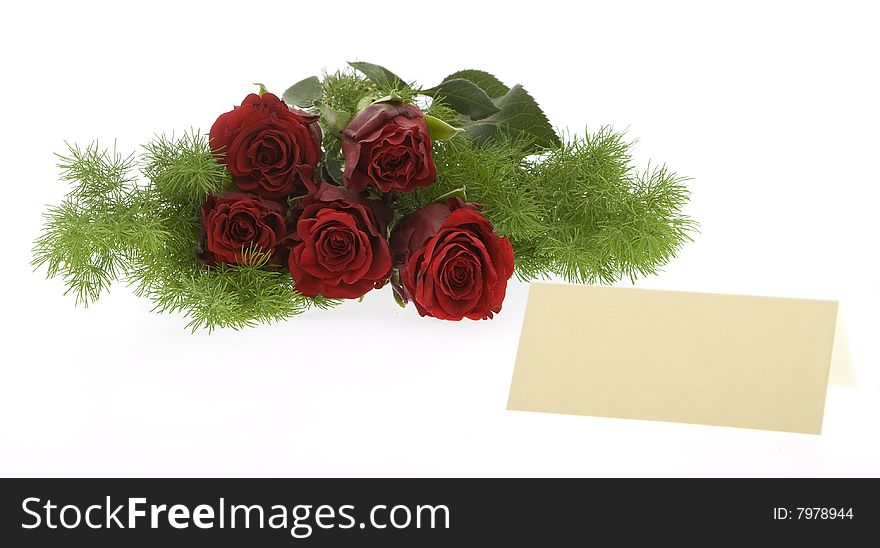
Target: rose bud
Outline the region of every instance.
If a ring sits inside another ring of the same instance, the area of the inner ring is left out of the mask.
[[[272,199],[283,198],[295,193],[306,192],[314,188],[312,181],[315,168],[322,158],[321,143],[321,132],[317,122],[318,117],[296,109],[292,109],[270,92],[261,96],[254,94],[248,95],[240,106],[219,116],[210,130],[210,147],[220,154],[238,189]]]
[[[342,133],[342,148],[344,159],[343,179],[345,186],[359,192],[371,185],[385,192],[393,190],[408,191],[430,185],[436,180],[436,169],[432,159],[432,145],[423,113],[419,108],[411,104],[382,102],[370,105],[350,121]]]
[[[506,291],[507,282],[514,272],[514,259],[512,247],[508,239],[496,235],[487,219],[478,211],[477,206],[452,197],[445,203],[430,204],[404,218],[391,236],[391,244],[400,276],[402,294],[405,299],[413,301],[420,315],[449,320],[460,320],[466,317],[473,320],[493,318],[493,313],[500,312]]]
[[[263,199],[257,196],[231,192],[220,195],[211,195],[203,202],[201,210],[202,216],[200,242],[197,255],[200,261],[208,265],[219,263],[241,264],[243,252],[250,250],[269,254],[269,263],[278,264],[283,262],[282,245],[286,232],[286,227],[282,206],[276,202]]]
[[[288,260],[288,266],[297,291],[306,296],[322,296],[330,298],[358,298],[374,288],[382,287],[389,277],[392,269],[392,258],[386,236],[387,226],[392,214],[387,205],[377,200],[369,200],[352,190],[322,182],[312,194],[294,203],[292,214],[294,218],[294,231],[287,240],[291,248]]]

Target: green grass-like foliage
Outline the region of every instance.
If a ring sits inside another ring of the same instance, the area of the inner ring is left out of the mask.
[[[497,232],[508,237],[514,248],[517,277],[524,280],[547,277],[557,274],[568,281],[580,283],[612,283],[658,272],[691,237],[697,226],[681,211],[690,197],[683,178],[663,166],[636,171],[630,155],[632,143],[607,126],[598,131],[564,140],[561,146],[538,155],[527,155],[528,146],[512,141],[478,144],[462,134],[449,141],[435,143],[434,160],[437,165],[438,183],[403,196],[401,204],[404,213],[410,212],[446,194],[464,188],[468,200],[482,204],[484,214],[493,224]]]
[[[223,265],[211,270],[198,263],[194,252],[199,230],[200,204],[209,193],[222,191],[230,185],[227,171],[210,152],[206,137],[191,131],[176,139],[157,136],[137,159],[93,144],[85,148],[73,146],[60,159],[61,179],[73,185],[63,202],[47,210],[44,230],[34,245],[34,267],[45,266],[49,277],[61,277],[79,304],[90,305],[117,280],[133,285],[136,294],[151,299],[158,312],[180,312],[189,318],[190,329],[226,327],[237,329],[286,319],[313,307],[332,307],[337,301],[304,297],[295,291],[288,273],[264,268],[266,258],[254,251],[242,266]],[[433,145],[439,180],[432,186],[399,196],[399,217],[463,188],[469,201],[478,202],[498,233],[507,236],[514,246],[517,277],[526,281],[558,274],[568,281],[583,283],[612,283],[658,272],[690,238],[697,225],[681,212],[690,195],[682,178],[663,166],[636,171],[630,156],[631,142],[607,127],[584,136],[565,139],[561,147],[534,156],[526,153],[529,147],[512,141],[479,144],[464,134]],[[147,181],[137,180],[138,167]]]
[[[265,258],[255,252],[243,266],[224,265],[210,271],[197,262],[195,251],[199,228],[200,204],[207,194],[223,190],[229,183],[227,172],[210,151],[206,137],[192,130],[179,138],[159,136],[146,146],[141,157],[123,156],[114,150],[103,149],[96,143],[84,149],[71,145],[67,154],[60,157],[61,178],[73,186],[63,201],[46,212],[44,230],[35,242],[33,266],[45,266],[49,277],[61,277],[78,302],[89,306],[115,281],[123,281],[133,286],[137,294],[152,299],[156,312],[181,312],[191,320],[188,325],[191,329],[226,327],[235,329],[281,320],[300,313],[313,306],[323,307],[332,306],[334,301],[307,298],[294,291],[291,278],[287,273],[263,269]],[[136,175],[139,167],[147,180],[141,183]]]

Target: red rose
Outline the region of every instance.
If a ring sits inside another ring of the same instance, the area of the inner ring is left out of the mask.
[[[271,254],[270,262],[279,263],[281,259],[281,245],[285,236],[286,230],[282,205],[248,194],[231,192],[220,195],[209,196],[202,205],[202,226],[198,257],[205,264],[225,263],[240,264],[242,260],[242,251],[254,248]]]
[[[376,200],[369,200],[348,189],[321,182],[315,192],[294,204],[295,229],[289,240],[291,244],[288,265],[297,291],[308,296],[320,295],[331,298],[358,298],[374,288],[381,287],[389,277],[392,267],[392,259],[386,236],[387,225],[391,216],[390,208]]]
[[[321,132],[317,122],[318,117],[299,110],[291,109],[275,95],[266,92],[262,97],[252,93],[246,97],[240,106],[218,117],[210,131],[210,146],[221,153],[235,184],[239,189],[273,199],[283,198],[295,192],[313,189],[312,179],[315,168],[322,158],[321,143]]]
[[[430,204],[403,219],[392,235],[391,244],[399,270],[404,298],[414,302],[420,315],[449,320],[492,318],[493,314],[500,312],[508,281],[514,270],[513,250],[508,239],[497,236],[488,220],[479,212],[474,204],[467,204],[458,199],[451,199],[444,203]]]
[[[343,176],[345,185],[356,191],[362,191],[370,184],[385,192],[392,190],[407,191],[430,185],[436,180],[436,169],[432,159],[432,146],[424,116],[419,108],[411,104],[385,102],[370,105],[354,118],[342,132],[342,145],[345,167]]]

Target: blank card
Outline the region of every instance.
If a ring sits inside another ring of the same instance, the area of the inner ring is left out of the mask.
[[[533,283],[530,290],[507,409],[740,427],[820,434],[839,305],[832,301],[661,291],[640,289]]]

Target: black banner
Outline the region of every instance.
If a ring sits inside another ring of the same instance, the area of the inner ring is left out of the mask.
[[[130,479],[0,479],[0,546],[163,546],[397,546],[418,547],[481,546],[488,542],[513,546],[561,546],[628,545],[637,542],[668,541],[705,546],[740,541],[762,546],[771,541],[824,540],[836,543],[876,537],[880,524],[879,480],[852,479],[677,479]]]

